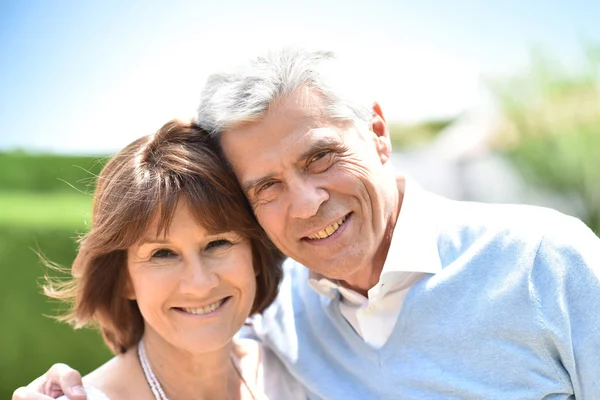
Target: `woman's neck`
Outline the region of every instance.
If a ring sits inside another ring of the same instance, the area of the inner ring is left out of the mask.
[[[233,348],[234,344],[231,342],[219,349],[208,353],[195,353],[176,347],[162,339],[154,332],[147,330],[143,338],[145,349],[149,363],[157,379],[169,400],[188,399],[239,399],[244,385],[232,361]]]

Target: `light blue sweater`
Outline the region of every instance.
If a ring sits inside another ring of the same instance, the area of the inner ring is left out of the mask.
[[[409,291],[392,335],[382,349],[376,350],[365,343],[339,312],[338,298],[330,299],[319,295],[307,284],[308,270],[292,261],[286,262],[286,272],[278,299],[254,324],[255,334],[278,354],[294,376],[302,382],[312,399],[568,399],[600,399],[600,240],[578,220],[547,209],[525,206],[491,205],[451,201],[431,195],[435,206],[431,211],[439,226],[438,249],[443,270],[418,281]]]

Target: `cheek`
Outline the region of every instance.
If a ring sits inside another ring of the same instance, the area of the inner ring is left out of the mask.
[[[247,277],[245,288],[246,286],[246,292],[248,296],[249,301],[248,302],[249,307],[248,312],[248,314],[254,302],[254,300],[256,296],[256,276],[253,270],[252,269],[252,273]]]
[[[359,155],[352,155],[346,157],[338,162],[337,169],[351,176],[361,178],[365,178],[369,176],[372,171],[376,169],[376,165],[369,160],[364,158]]]
[[[160,308],[160,305],[168,296],[171,280],[162,274],[152,274],[150,270],[143,273],[137,273],[131,277],[132,288],[139,307],[145,319],[147,312],[151,313]]]
[[[365,165],[357,160],[349,159],[338,163],[331,173],[329,180],[333,188],[338,188],[339,192],[350,194],[361,194],[366,195],[368,188],[373,180],[372,170],[367,169]]]
[[[126,278],[127,280],[124,291],[124,296],[129,300],[136,300],[137,298],[137,292],[134,286],[133,282],[131,278],[131,274],[128,274]]]
[[[249,245],[248,248],[240,249],[228,262],[231,267],[228,274],[230,283],[237,288],[244,295],[246,302],[245,307],[251,308],[256,294],[256,276],[253,266],[252,253]]]
[[[283,214],[283,212],[277,211],[275,203],[271,203],[260,206],[254,210],[257,220],[263,229],[267,234],[271,240],[276,241],[279,232],[283,231],[285,228],[285,219],[281,217]]]

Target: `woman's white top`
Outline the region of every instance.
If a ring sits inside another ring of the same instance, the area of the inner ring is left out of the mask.
[[[253,382],[257,383],[250,386],[255,397],[258,400],[270,399],[275,400],[281,399],[290,400],[305,400],[306,398],[302,385],[291,376],[288,371],[278,358],[268,349],[260,346],[260,362],[256,379],[249,377],[242,371],[244,378],[248,383]],[[85,388],[88,400],[112,400],[99,389],[87,385]],[[58,400],[69,400],[68,396],[62,396]]]

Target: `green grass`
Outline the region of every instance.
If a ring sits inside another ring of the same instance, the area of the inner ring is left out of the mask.
[[[74,229],[83,228],[89,219],[91,211],[91,197],[77,192],[70,193],[18,192],[0,192],[0,225],[24,227],[44,227]]]
[[[85,221],[89,220],[91,197],[77,193],[52,193],[0,192],[0,303],[0,320],[2,324],[0,331],[0,399],[9,398],[16,387],[24,385],[42,373],[54,362],[65,362],[86,374],[110,357],[110,353],[96,332],[91,330],[74,331],[71,327],[48,317],[58,315],[61,306],[41,294],[42,277],[48,272],[39,259],[37,252],[42,253],[50,260],[66,267],[70,266],[76,254],[76,236],[85,230]]]
[[[0,270],[2,274],[0,281],[0,320],[2,324],[0,337],[0,399],[9,398],[15,388],[28,382],[42,373],[54,362],[65,362],[86,374],[111,356],[96,332],[88,330],[74,331],[70,326],[56,321],[47,315],[58,315],[60,305],[50,301],[42,295],[40,286],[43,275],[47,272],[33,249],[41,251],[51,260],[65,266],[69,266],[75,255],[76,247],[73,230],[69,229],[17,227],[0,226]]]

